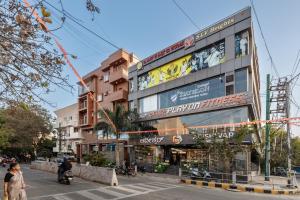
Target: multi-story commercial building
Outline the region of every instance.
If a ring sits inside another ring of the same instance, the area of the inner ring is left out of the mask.
[[[227,128],[209,129],[202,127],[207,125],[226,124],[259,120],[261,115],[261,106],[259,94],[260,86],[260,77],[250,9],[246,8],[150,56],[133,66],[129,70],[129,105],[130,109],[137,109],[141,116],[141,121],[147,122],[158,131],[156,135],[130,140],[130,144],[135,145],[135,158],[137,162],[152,163],[158,160],[168,162],[172,165],[177,165],[182,162],[197,161],[207,166],[211,170],[222,166],[223,161],[212,163],[213,158],[204,150],[196,147],[194,133],[207,135],[216,134],[229,138],[236,134],[236,128],[232,125]],[[235,156],[236,168],[245,171],[257,170],[258,163],[257,158],[259,151],[252,148],[251,144],[260,142],[260,135],[257,128],[252,133],[247,135],[243,140],[244,150]]]
[[[76,154],[76,150],[77,144],[80,144],[83,140],[83,136],[82,138],[81,132],[78,126],[78,104],[76,103],[60,109],[59,109],[53,112],[55,113],[57,118],[56,117],[55,129],[57,130],[56,139],[57,137],[56,147],[53,148],[53,152],[57,153],[60,152],[66,154]]]
[[[100,151],[108,157],[114,160],[115,140],[115,135],[109,135],[103,136],[102,131],[96,132],[94,130],[94,126],[102,119],[98,112],[101,107],[113,110],[117,104],[121,104],[126,110],[128,107],[128,67],[137,62],[135,56],[131,53],[127,53],[125,50],[121,49],[112,54],[105,60],[101,64],[101,66],[83,77],[83,81],[88,85],[90,91],[86,90],[79,82],[78,104],[79,126],[84,138],[84,142],[78,146],[77,150],[79,155],[88,154],[92,152]],[[122,139],[118,141],[123,144],[127,141]],[[124,152],[121,152],[121,160],[124,156]]]

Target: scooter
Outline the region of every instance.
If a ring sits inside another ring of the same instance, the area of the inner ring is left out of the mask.
[[[211,179],[211,175],[210,174],[208,171],[204,170],[199,171],[199,169],[197,168],[190,168],[190,178],[193,180],[198,179],[202,179],[207,181]]]
[[[67,172],[66,170],[61,178],[59,176],[58,178],[58,182],[63,184],[70,185],[73,179],[73,175],[71,170],[68,170]]]

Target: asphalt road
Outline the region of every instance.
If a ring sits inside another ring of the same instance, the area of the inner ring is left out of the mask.
[[[119,186],[116,187],[108,186],[83,180],[76,178],[72,184],[73,185],[61,185],[56,182],[56,175],[53,174],[29,169],[28,166],[23,166],[23,172],[26,184],[28,185],[27,189],[28,199],[31,200],[115,200],[119,199],[130,200],[151,200],[155,199],[160,200],[280,200],[293,200],[300,199],[300,196],[276,196],[261,194],[233,192],[217,189],[200,188],[196,186],[185,185],[181,184],[170,183],[163,181],[157,181],[144,177],[119,177]],[[6,170],[2,168],[0,171],[1,178],[3,179]],[[3,188],[2,180],[0,188]]]

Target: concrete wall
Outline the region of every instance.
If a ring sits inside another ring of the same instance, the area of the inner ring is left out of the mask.
[[[72,171],[73,175],[81,178],[87,180],[101,183],[113,186],[117,186],[118,182],[116,174],[114,169],[108,168],[99,167],[91,166],[79,165],[73,164]],[[33,169],[45,171],[53,173],[57,173],[58,169],[58,167],[57,163],[49,162],[32,162],[30,168]]]

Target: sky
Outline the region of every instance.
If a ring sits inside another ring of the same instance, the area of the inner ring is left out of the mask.
[[[73,15],[82,25],[86,26],[101,36],[120,47],[132,52],[142,59],[198,31],[196,27],[191,23],[175,5],[171,0],[129,0],[125,1],[115,0],[93,0],[101,10],[101,14],[95,14],[94,18],[85,8],[85,0],[62,0],[64,9]],[[300,14],[299,10],[300,6],[300,0],[253,0],[265,38],[270,50],[270,52],[280,76],[290,76],[298,52],[300,48],[300,28],[299,24]],[[70,20],[67,19],[62,28],[55,32],[55,34],[68,52],[77,56],[77,60],[72,60],[80,75],[84,75],[89,72],[100,66],[101,62],[116,50],[116,49],[81,28]],[[250,5],[250,0],[175,0],[188,14],[199,27],[203,28],[212,24]],[[261,85],[260,91],[262,104],[262,109],[263,119],[265,111],[266,75],[269,72],[275,79],[276,75],[271,68],[270,60],[267,53],[254,15],[252,15],[255,32],[255,37],[260,65]],[[72,94],[58,88],[53,87],[54,92],[44,97],[56,106],[45,105],[51,112],[57,109],[71,104],[77,102],[77,89]],[[52,13],[53,27],[58,26],[61,15],[46,5]],[[70,83],[76,87],[77,80],[72,71],[66,67],[64,73],[69,76]],[[293,95],[296,101],[300,104],[300,82],[299,80],[293,91]],[[298,108],[292,104],[291,111],[291,117],[296,116]],[[300,135],[300,128],[293,127],[292,135]],[[59,0],[47,0],[55,6],[60,8]],[[300,66],[297,71],[300,72]]]

